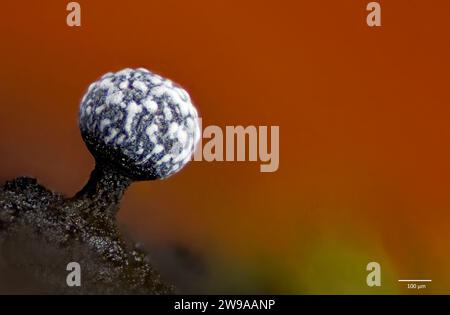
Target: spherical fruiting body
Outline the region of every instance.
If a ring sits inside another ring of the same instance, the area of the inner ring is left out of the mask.
[[[137,69],[127,69],[114,73],[107,73],[96,82],[92,83],[81,101],[79,116],[79,125],[83,139],[98,163],[110,165],[134,180],[140,180],[163,179],[180,170],[190,159],[200,136],[200,132],[197,112],[187,92],[175,83],[143,68]]]

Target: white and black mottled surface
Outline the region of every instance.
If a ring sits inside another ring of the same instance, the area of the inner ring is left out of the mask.
[[[143,68],[137,69],[127,69],[114,73],[107,73],[99,80],[91,84],[81,102],[79,118],[79,124],[83,139],[98,162],[112,163],[125,174],[135,180],[162,179],[168,177],[181,169],[190,159],[200,136],[197,112],[187,92],[175,83]]]

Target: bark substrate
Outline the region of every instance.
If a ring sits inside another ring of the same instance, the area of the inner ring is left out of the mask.
[[[173,287],[163,283],[158,273],[148,262],[147,255],[138,246],[122,237],[118,229],[115,216],[123,193],[131,181],[117,173],[97,167],[92,173],[88,184],[72,199],[53,192],[38,184],[35,178],[20,177],[5,183],[0,189],[0,293],[75,294],[169,294],[173,292]],[[69,273],[66,269],[68,262],[78,262],[81,267],[81,287],[69,287],[65,281]]]

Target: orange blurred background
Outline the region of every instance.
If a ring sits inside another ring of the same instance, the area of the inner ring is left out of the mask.
[[[258,162],[193,162],[180,173],[164,181],[136,183],[127,192],[119,217],[124,230],[157,250],[177,243],[200,260],[204,270],[200,276],[176,279],[157,254],[154,262],[171,281],[188,292],[317,293],[412,293],[396,279],[421,278],[434,280],[423,293],[450,293],[450,200],[449,195],[450,83],[449,2],[445,0],[426,1],[410,0],[382,1],[382,28],[369,28],[366,24],[366,0],[193,1],[81,1],[81,28],[66,26],[66,1],[34,1],[6,2],[0,5],[1,62],[0,107],[0,181],[27,174],[33,176],[49,188],[71,195],[83,186],[93,166],[93,160],[82,142],[77,125],[79,102],[88,85],[104,73],[128,67],[144,67],[173,79],[189,91],[203,119],[203,125],[280,125],[280,169],[274,173],[260,173]],[[378,261],[382,268],[382,288],[369,288],[366,284],[366,263]],[[184,268],[174,263],[173,269]]]

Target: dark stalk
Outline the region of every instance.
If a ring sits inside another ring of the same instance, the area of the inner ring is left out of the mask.
[[[79,208],[84,208],[83,211],[96,212],[100,212],[111,215],[115,215],[118,209],[120,202],[125,191],[132,182],[130,178],[122,174],[113,168],[101,163],[97,163],[93,171],[92,171],[89,179],[85,186],[69,201],[79,203]]]

